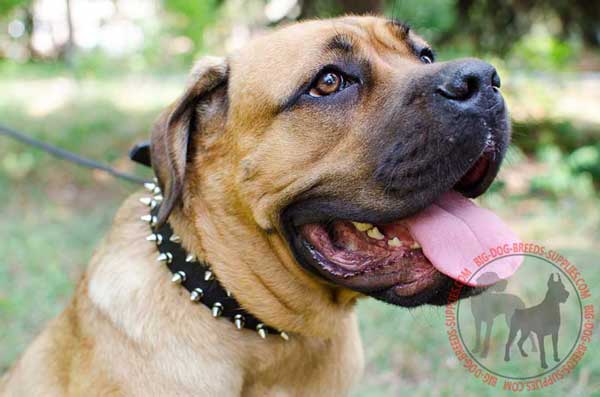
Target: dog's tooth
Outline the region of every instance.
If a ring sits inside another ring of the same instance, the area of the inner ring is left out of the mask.
[[[146,237],[146,240],[149,241],[156,242],[157,245],[159,245],[162,243],[163,239],[162,235],[157,233],[154,233]]]
[[[286,332],[282,331],[280,333],[281,338],[285,340],[285,341],[289,341],[289,336]]]
[[[256,328],[259,335],[262,339],[266,339],[267,335],[267,331],[263,323],[259,323]]]
[[[162,262],[171,263],[173,258],[172,254],[169,252],[165,252],[167,253],[162,253],[157,257],[157,261]]]
[[[223,305],[219,302],[215,302],[217,303],[214,303],[211,309],[212,316],[216,318],[217,317],[221,316],[221,315],[223,311]]]
[[[214,279],[214,277],[213,273],[209,270],[206,270],[204,274],[204,279],[205,281],[209,281]]]
[[[387,244],[392,247],[400,247],[402,246],[402,242],[400,241],[398,237],[394,237],[393,239],[387,241]]]
[[[417,249],[422,248],[420,244],[418,242],[414,242],[413,245],[412,243],[410,248],[413,249]]]
[[[364,232],[374,227],[372,226],[374,225],[367,223],[355,222],[353,221],[352,223],[358,231]]]
[[[245,319],[243,315],[241,314],[236,314],[234,317],[234,323],[237,329],[240,330],[244,327],[245,323]]]
[[[377,227],[373,227],[367,231],[367,235],[372,238],[378,240],[383,240],[385,236],[381,233]]]
[[[200,288],[196,288],[191,292],[190,296],[190,300],[194,302],[199,302],[202,298],[204,294],[202,289]]]
[[[178,271],[174,273],[171,280],[174,283],[179,284],[183,283],[186,279],[186,273],[182,271]]]

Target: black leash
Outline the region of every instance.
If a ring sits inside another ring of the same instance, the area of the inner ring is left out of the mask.
[[[30,137],[18,131],[5,126],[0,125],[0,134],[16,140],[22,143],[42,150],[54,156],[87,168],[99,170],[107,173],[115,177],[134,183],[142,184],[150,181],[149,180],[133,175],[121,172],[109,166],[81,156],[69,151]],[[132,150],[131,156],[135,155]]]

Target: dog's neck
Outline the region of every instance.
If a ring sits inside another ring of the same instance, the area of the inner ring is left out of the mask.
[[[174,232],[168,221],[159,226],[156,222],[162,199],[162,195],[159,187],[153,183],[149,183],[145,186],[154,195],[143,197],[140,201],[151,209],[149,213],[141,218],[148,223],[151,232],[146,239],[155,243],[157,248],[160,253],[157,257],[157,261],[164,263],[172,274],[172,282],[179,284],[189,292],[190,301],[209,307],[213,318],[227,318],[238,330],[247,329],[255,330],[260,337],[264,339],[270,334],[278,335],[286,341],[290,338],[287,333],[269,326],[242,308],[230,291],[223,287],[216,277],[209,264],[201,260],[181,246],[182,238]]]
[[[232,179],[221,175],[228,166],[221,164],[207,164],[201,168],[204,173],[214,176],[208,181],[200,175],[191,175],[190,180],[199,182],[187,186],[182,204],[169,216],[169,222],[177,234],[182,236],[182,245],[189,252],[196,254],[199,259],[210,264],[214,273],[224,287],[228,289],[242,306],[265,323],[276,329],[307,336],[332,337],[345,322],[345,317],[350,316],[358,294],[354,292],[329,286],[310,275],[298,266],[284,240],[275,232],[270,233],[258,227],[251,214],[240,203],[235,192],[224,181]]]
[[[169,261],[168,251],[173,257],[172,275],[175,282],[180,282],[190,293],[189,298],[197,299],[200,292],[193,290],[201,287],[204,299],[200,300],[212,312],[230,319],[233,333],[240,322],[238,314],[244,315],[243,328],[250,328],[261,336],[273,334],[286,338],[290,335],[298,335],[328,337],[335,333],[341,319],[339,312],[351,313],[355,297],[345,298],[343,292],[336,294],[316,281],[296,266],[294,268],[298,275],[286,270],[279,257],[289,255],[289,251],[280,242],[257,239],[256,231],[246,227],[238,220],[235,225],[228,224],[226,220],[232,220],[230,214],[221,212],[223,207],[210,206],[199,194],[191,194],[185,204],[170,215],[166,230],[153,230],[149,238],[158,243],[157,234],[161,234],[161,243],[158,247],[163,255],[159,258],[164,262]],[[170,233],[174,233],[182,253],[175,255]],[[158,204],[147,197],[142,201],[155,209],[151,212],[156,213]],[[191,266],[185,260],[189,253],[196,262]],[[207,282],[212,282],[210,291],[214,292],[207,296]],[[153,215],[149,213],[144,219],[151,222]],[[210,271],[210,280],[206,280],[206,271]],[[207,193],[208,188],[202,186],[203,194]],[[251,314],[248,319],[243,313]],[[183,271],[185,276],[177,273]]]

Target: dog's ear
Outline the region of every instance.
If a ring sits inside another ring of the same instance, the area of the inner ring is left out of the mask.
[[[226,96],[226,88],[228,76],[228,66],[225,58],[205,57],[198,61],[193,68],[187,88],[182,96],[160,116],[153,129],[151,141],[151,160],[153,169],[163,193],[163,200],[157,217],[159,225],[164,223],[174,208],[179,204],[183,191],[187,164],[191,156],[189,152],[193,134],[202,133],[201,129],[206,123],[205,117],[214,117],[214,112],[211,106],[211,102],[218,102],[220,106],[227,103],[226,98],[216,98],[216,93]]]
[[[554,278],[555,274],[553,273],[550,274],[547,284],[549,288],[550,287],[552,283],[556,282],[554,280]]]

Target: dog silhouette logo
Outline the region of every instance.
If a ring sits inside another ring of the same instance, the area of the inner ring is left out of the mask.
[[[503,316],[508,329],[510,327],[512,318],[516,310],[524,309],[525,305],[522,299],[517,295],[504,292],[508,284],[508,280],[501,280],[495,272],[484,272],[477,280],[488,285],[493,284],[484,293],[471,299],[471,310],[475,324],[475,345],[471,352],[480,354],[481,359],[487,357],[490,346],[490,339],[494,322],[497,317]],[[530,335],[532,351],[537,351],[533,335]],[[482,348],[481,344],[481,332],[484,324],[485,326],[485,335]],[[523,341],[529,336],[526,334]],[[520,347],[522,350],[522,342]]]
[[[444,313],[446,329],[449,345],[459,365],[465,368],[467,376],[493,388],[515,392],[539,390],[556,384],[576,372],[575,368],[580,364],[592,341],[592,334],[597,328],[596,307],[590,286],[585,279],[582,271],[566,257],[559,252],[534,243],[501,246],[495,251],[484,252],[473,260],[477,267],[474,272],[465,267],[464,282],[456,282],[449,291]],[[517,272],[510,279],[503,279],[501,271],[497,270],[502,258],[520,255],[524,260]],[[488,286],[475,291],[475,295],[463,300],[457,299],[473,293],[472,289],[462,288],[471,284]]]
[[[537,305],[527,308],[516,308],[510,319],[510,331],[505,348],[504,361],[510,361],[510,349],[519,330],[521,334],[517,344],[520,352],[523,357],[528,357],[523,348],[524,341],[533,334],[536,334],[539,347],[539,352],[541,367],[545,369],[548,368],[545,355],[545,346],[544,344],[545,336],[551,335],[554,360],[559,363],[560,360],[558,354],[558,345],[559,331],[561,322],[560,305],[566,302],[570,293],[566,290],[559,273],[556,280],[554,272],[547,281],[547,292],[543,300]]]

